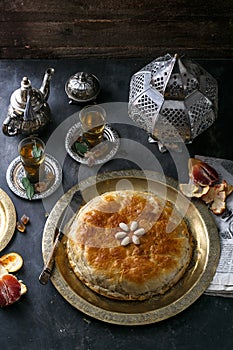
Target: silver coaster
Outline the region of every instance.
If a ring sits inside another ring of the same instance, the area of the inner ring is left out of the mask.
[[[23,166],[19,156],[13,160],[10,164],[7,170],[6,175],[7,184],[12,191],[13,192],[20,197],[28,199],[26,192],[23,186],[21,181],[25,174]],[[32,200],[42,199],[47,197],[57,190],[60,185],[62,181],[62,169],[60,165],[56,159],[52,156],[46,153],[45,158],[45,172],[50,174],[50,172],[54,175],[54,179],[50,186],[46,190],[39,193],[35,193],[32,198]]]
[[[116,130],[113,129],[110,125],[106,125],[104,131],[104,136],[103,134],[104,141],[100,144],[93,148],[93,156],[91,155],[92,151],[86,153],[90,155],[89,157],[81,156],[74,151],[72,147],[74,143],[82,134],[81,123],[77,123],[71,127],[67,133],[65,140],[65,148],[68,154],[76,161],[86,165],[91,166],[101,164],[106,162],[112,158],[115,155],[119,148],[120,143],[119,136]],[[103,145],[104,150],[102,153],[97,150]],[[101,155],[95,155],[95,148],[97,154],[101,153]]]

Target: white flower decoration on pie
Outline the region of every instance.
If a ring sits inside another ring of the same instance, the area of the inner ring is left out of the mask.
[[[140,228],[138,227],[138,223],[137,221],[133,221],[129,224],[131,225],[128,225],[122,222],[119,224],[119,228],[123,231],[120,231],[115,234],[115,238],[120,241],[122,241],[119,243],[123,246],[127,246],[129,243],[133,242],[135,245],[139,245],[140,243],[140,237],[144,235],[145,234],[145,230],[144,228]]]

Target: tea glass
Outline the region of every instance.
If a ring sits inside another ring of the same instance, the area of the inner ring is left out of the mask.
[[[83,137],[91,148],[102,142],[103,138],[104,130],[106,123],[106,112],[102,106],[98,105],[90,105],[92,106],[87,106],[82,109],[79,114],[79,117],[81,124],[83,135],[82,134]]]
[[[43,177],[45,172],[45,145],[43,141],[39,138],[34,136],[29,136],[20,141],[18,146],[18,150],[21,160],[25,172],[25,176],[29,179],[30,182],[34,183],[39,182],[39,179]]]

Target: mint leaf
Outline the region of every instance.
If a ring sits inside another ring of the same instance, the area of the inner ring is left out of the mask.
[[[84,144],[77,142],[75,142],[74,145],[75,149],[77,153],[81,153],[83,156],[88,150],[88,146]]]
[[[23,177],[21,181],[24,188],[26,192],[26,194],[29,200],[31,200],[34,194],[34,189],[33,185],[32,185],[27,177]]]
[[[30,185],[31,185],[31,184],[28,178],[27,177],[23,177],[21,180],[22,183],[25,189]]]
[[[38,159],[40,158],[42,153],[42,149],[36,146],[38,145],[34,144],[33,147],[32,152],[33,158]]]

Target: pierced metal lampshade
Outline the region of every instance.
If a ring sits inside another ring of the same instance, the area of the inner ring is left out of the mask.
[[[218,88],[216,80],[198,64],[186,57],[180,57],[176,54],[173,56],[166,54],[165,56],[157,58],[132,76],[130,83],[129,100],[128,109],[129,117],[139,126],[147,131],[149,135],[149,142],[157,142],[161,152],[165,152],[167,148],[175,148],[181,142],[189,143],[202,132],[211,126],[216,119],[217,115],[218,101]]]

